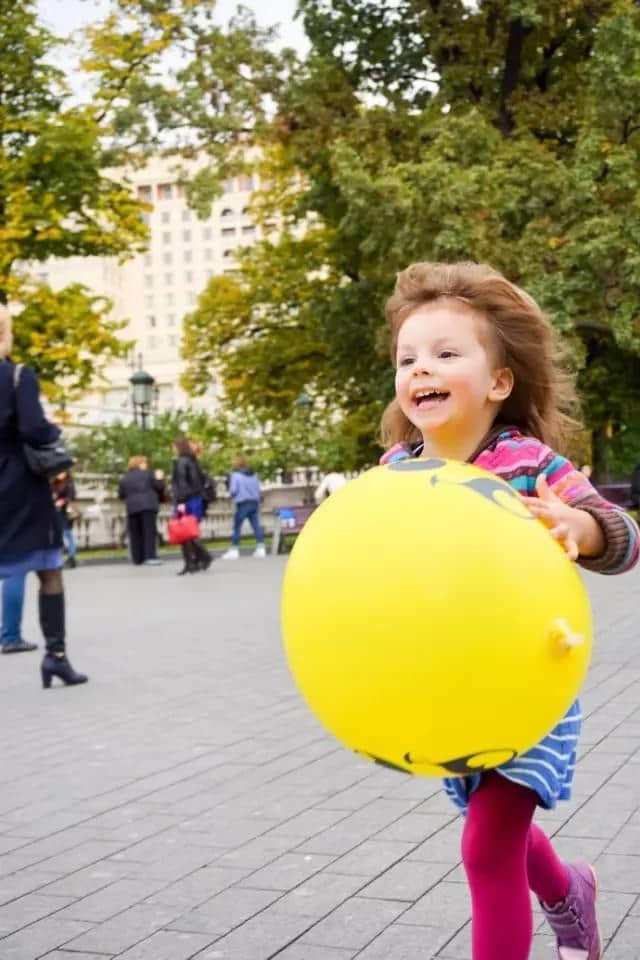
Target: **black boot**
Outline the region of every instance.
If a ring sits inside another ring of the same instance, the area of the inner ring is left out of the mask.
[[[177,575],[181,576],[189,573],[193,573],[197,571],[198,567],[190,547],[190,542],[181,544],[181,550],[183,555],[184,563],[183,569],[179,571]]]
[[[39,594],[39,615],[41,629],[45,639],[46,652],[41,665],[42,684],[45,689],[50,688],[53,675],[59,677],[65,685],[74,685],[87,682],[87,676],[76,672],[71,665],[66,656],[65,645],[65,616],[64,593],[55,594]]]
[[[206,571],[212,563],[213,558],[211,554],[199,539],[192,541],[197,558],[199,569]]]

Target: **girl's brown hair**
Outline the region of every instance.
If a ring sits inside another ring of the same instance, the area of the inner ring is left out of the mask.
[[[390,348],[392,361],[395,367],[398,334],[406,318],[421,306],[444,297],[457,298],[485,318],[493,332],[492,342],[497,367],[510,367],[514,377],[513,390],[499,411],[498,418],[501,423],[518,427],[523,433],[535,437],[557,450],[562,448],[570,428],[576,425],[569,414],[577,409],[577,400],[571,378],[563,371],[558,361],[563,352],[551,324],[533,299],[488,265],[469,262],[449,263],[420,262],[411,265],[398,274],[394,291],[386,305],[386,315],[390,331]],[[395,397],[384,411],[381,423],[382,444],[387,448],[399,442],[414,444],[422,440],[421,432],[406,418]]]

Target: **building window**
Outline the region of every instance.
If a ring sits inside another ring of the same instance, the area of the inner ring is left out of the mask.
[[[165,305],[170,307],[174,305],[174,295],[172,292],[168,292],[165,296]]]
[[[212,231],[210,227],[205,227],[202,231],[202,239],[205,241],[210,241],[212,237]]]
[[[223,182],[223,189],[225,193],[233,193],[235,189],[235,178],[229,178]]]
[[[213,257],[213,253],[212,248],[205,248],[204,251],[204,260],[207,261],[211,260]]]
[[[165,266],[168,266],[172,264],[172,254],[168,252],[163,255],[163,262]]]
[[[193,276],[194,276],[192,271],[187,271],[185,274],[185,281],[188,285],[193,283]]]
[[[153,286],[153,276],[152,274],[148,274],[146,275],[145,276],[145,286],[148,288]]]
[[[250,175],[242,174],[238,177],[239,185],[239,191],[249,191],[254,189],[255,184],[254,177]]]
[[[167,326],[171,327],[175,326],[176,319],[176,315],[172,313],[168,313],[166,318]]]
[[[183,242],[186,243],[190,243],[191,241],[191,230],[186,229],[188,230],[183,230]]]
[[[174,281],[174,278],[173,273],[165,273],[164,276],[164,281],[165,285],[172,285]]]
[[[224,227],[221,232],[223,237],[233,237],[236,235],[236,231],[235,227]]]
[[[162,235],[162,240],[164,244],[166,244],[171,243],[172,235],[170,231],[165,231]]]
[[[170,211],[163,211],[161,217],[161,223],[166,224],[170,223],[171,216]]]
[[[176,197],[180,198],[184,198],[185,194],[185,189],[183,184],[175,184],[175,193]]]
[[[148,213],[142,213],[139,218],[141,222],[148,226],[150,225],[150,217]]]
[[[155,315],[150,315],[146,317],[147,322],[147,326],[151,328],[155,328],[156,326],[156,319]]]
[[[223,252],[223,256],[224,258],[228,258],[233,256],[233,250],[229,249],[228,249]],[[224,271],[225,273],[228,271]]]
[[[187,299],[189,304],[191,305],[195,303],[196,301],[196,295],[194,291],[191,290],[187,292]]]
[[[152,189],[150,185],[142,185],[137,187],[137,194],[139,199],[146,202],[150,202],[152,198]]]
[[[241,211],[243,216],[247,216],[249,213],[249,208],[246,206],[244,206]]]
[[[170,335],[168,338],[169,345],[175,347],[177,344],[177,336],[175,335]]]
[[[205,273],[207,280],[211,279],[215,274],[215,271],[212,269],[206,269]]]
[[[171,199],[172,195],[172,184],[168,183],[158,184],[157,191],[157,196],[159,200],[166,200]]]
[[[154,304],[154,296],[152,295],[147,295],[145,298],[145,303],[147,308],[149,309],[153,308]]]
[[[189,222],[191,219],[191,213],[190,209],[184,209],[182,212],[182,221],[185,222]]]
[[[234,215],[234,211],[230,208],[224,208],[221,212],[221,217],[224,218],[232,217]]]
[[[183,258],[185,263],[191,263],[192,261],[192,252],[190,249],[186,249],[183,254]]]
[[[248,236],[250,236],[255,234],[255,227],[253,226],[243,226],[242,229],[242,234]]]
[[[154,349],[156,346],[157,337],[153,335],[151,335],[147,337],[147,344],[150,349]]]
[[[151,254],[146,254],[144,257],[144,265],[147,266],[151,266],[152,264],[152,258]]]

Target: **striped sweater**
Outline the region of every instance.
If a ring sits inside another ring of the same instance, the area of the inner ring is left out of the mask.
[[[603,531],[606,546],[603,554],[597,557],[579,557],[579,563],[585,568],[607,574],[617,574],[631,569],[638,560],[640,549],[640,533],[633,519],[621,508],[603,499],[584,475],[568,460],[537,439],[522,435],[516,428],[503,426],[492,429],[481,449],[470,458],[470,462],[496,475],[507,482],[525,497],[537,497],[535,486],[538,475],[544,474],[551,490],[570,506],[584,510],[593,516]],[[404,444],[397,444],[383,455],[380,462],[387,463],[419,455],[421,446],[409,450]]]

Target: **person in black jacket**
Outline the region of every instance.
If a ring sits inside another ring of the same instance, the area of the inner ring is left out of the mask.
[[[206,507],[204,493],[205,475],[194,452],[194,446],[187,437],[181,436],[174,441],[174,450],[177,455],[172,467],[172,490],[174,509],[176,513],[184,511],[195,516],[200,522],[204,518]],[[208,569],[212,561],[212,556],[199,539],[196,538],[181,545],[185,565],[178,575]]]
[[[157,516],[159,505],[159,495],[163,486],[150,469],[147,460],[144,456],[132,456],[128,464],[128,472],[120,479],[118,495],[126,503],[130,553],[133,564],[159,565],[163,562],[157,558]]]
[[[9,358],[12,345],[11,317],[5,307],[0,306],[0,580],[30,571],[36,571],[40,581],[39,602],[39,619],[47,650],[40,667],[44,689],[51,687],[52,677],[57,676],[67,685],[86,683],[87,677],[74,670],[66,655],[65,620],[65,604],[62,575],[62,539],[48,480],[29,469],[23,451],[23,444],[27,443],[35,448],[42,448],[58,439],[61,431],[46,419],[39,398],[39,387],[35,372],[28,366],[17,368]]]
[[[632,508],[640,511],[640,463],[638,463],[632,473],[630,487],[631,504]]]

